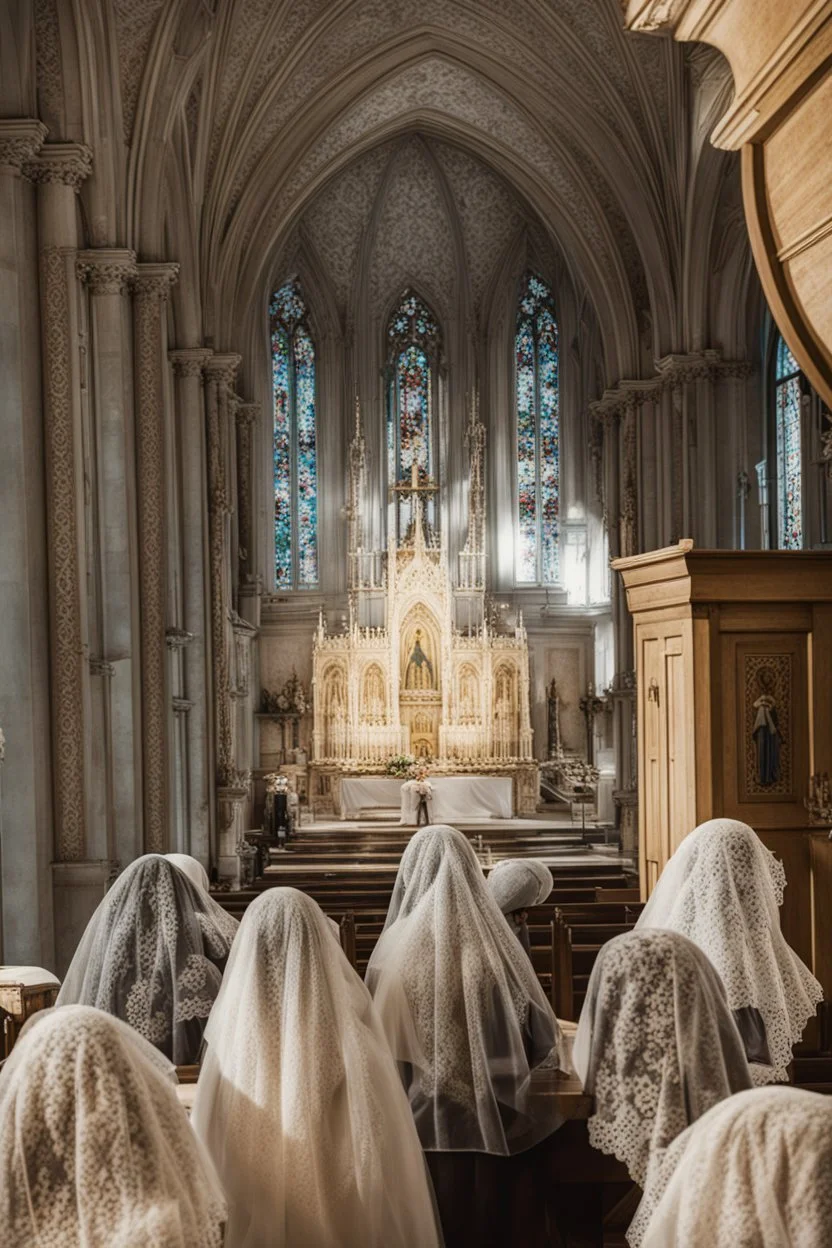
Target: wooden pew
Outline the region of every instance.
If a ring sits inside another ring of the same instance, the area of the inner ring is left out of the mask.
[[[0,1038],[0,1061],[9,1056],[19,1033],[27,1019],[39,1011],[54,1006],[61,983],[54,975],[42,968],[6,966],[0,969],[0,1024],[2,1031]]]
[[[535,1147],[512,1158],[462,1152],[426,1154],[442,1222],[446,1248],[547,1248],[558,1244],[566,1248],[601,1248],[605,1241],[605,1225],[612,1211],[632,1193],[639,1195],[622,1163],[597,1151],[589,1146],[586,1121],[592,1111],[592,1099],[584,1093],[578,1080],[557,1072],[544,1071],[533,1074],[532,1097],[554,1098],[564,1118],[563,1126]]]
[[[642,908],[641,904],[595,903],[589,906],[557,907],[552,922],[551,964],[552,1004],[558,1017],[574,1020],[578,1018],[591,971],[600,948],[608,940],[633,928]]]

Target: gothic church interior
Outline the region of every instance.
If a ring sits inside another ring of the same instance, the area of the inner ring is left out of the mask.
[[[31,1007],[51,1004],[103,905],[149,855],[189,855],[203,872],[196,880],[231,966],[243,960],[235,925],[275,884],[305,892],[336,923],[345,956],[370,985],[396,904],[409,836],[426,819],[462,833],[487,877],[503,859],[542,859],[554,886],[521,923],[536,982],[516,991],[556,1014],[569,1038],[603,991],[601,948],[631,932],[693,830],[719,819],[747,825],[785,873],[777,931],[810,979],[802,1035],[775,1069],[799,1089],[832,1090],[830,908],[832,901],[832,304],[828,132],[832,3],[732,0],[226,0],[0,0],[0,463],[0,1013],[12,1038]],[[603,1177],[587,1075],[555,1090],[569,1126],[511,1159],[518,1184],[559,1191],[552,1208],[492,1213],[502,1242],[619,1244],[634,1211],[631,1169]],[[466,1178],[421,1133],[447,1244],[486,1241],[491,1156]],[[316,914],[286,904],[311,941],[327,931]],[[466,875],[465,850],[442,841],[449,878]],[[580,1178],[557,1184],[570,1147],[580,1150]],[[460,1222],[469,1178],[482,1221]],[[248,1243],[236,1220],[233,1197],[226,1243]],[[191,1228],[213,1208],[210,1182]],[[743,1070],[722,1095],[746,1096]],[[511,959],[495,935],[489,957]]]

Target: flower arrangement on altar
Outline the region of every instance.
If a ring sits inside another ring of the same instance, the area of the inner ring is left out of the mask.
[[[303,715],[309,708],[309,701],[303,685],[294,670],[279,692],[272,692],[266,689],[261,690],[261,711],[267,714],[290,715]]]
[[[395,755],[388,759],[385,767],[385,771],[387,775],[398,778],[412,778],[416,773],[416,760],[414,756],[410,755]]]

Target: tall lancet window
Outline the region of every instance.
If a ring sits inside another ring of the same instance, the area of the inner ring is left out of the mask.
[[[269,308],[273,380],[274,431],[273,443],[275,584],[277,589],[304,589],[317,587],[318,581],[316,390],[316,365],[315,348],[308,322],[308,313],[297,282],[291,280],[273,294]]]
[[[780,549],[802,549],[803,543],[801,423],[801,377],[799,365],[782,337],[778,335],[776,342],[774,369],[774,427],[777,479],[777,544]]]
[[[515,335],[515,380],[517,455],[517,527],[515,565],[516,583],[554,585],[559,579],[559,381],[558,332],[551,292],[540,278],[530,272],[525,275],[518,308]]]
[[[427,305],[411,290],[406,290],[394,311],[387,326],[388,356],[388,404],[387,437],[388,479],[391,487],[400,481],[412,481],[414,465],[420,482],[429,478],[438,484],[438,454],[436,420],[436,368],[440,343],[439,328]],[[411,504],[408,497],[400,497],[394,512],[399,536],[405,534],[411,519]],[[427,522],[434,528],[436,521],[434,496],[428,494],[426,508]]]

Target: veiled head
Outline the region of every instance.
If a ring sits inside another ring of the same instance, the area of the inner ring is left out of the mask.
[[[552,891],[553,883],[551,872],[544,862],[534,859],[507,859],[495,865],[488,878],[488,886],[501,911],[505,914],[542,904]]]

